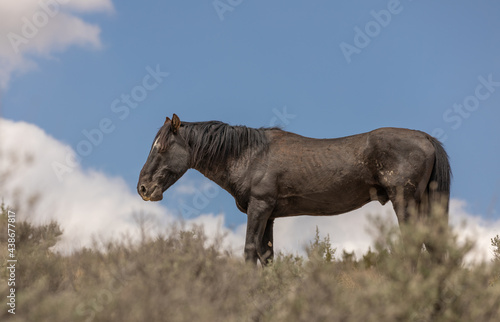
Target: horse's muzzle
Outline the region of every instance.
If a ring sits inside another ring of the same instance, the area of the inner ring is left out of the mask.
[[[160,187],[157,185],[155,185],[151,188],[149,190],[145,184],[138,184],[137,190],[142,199],[146,201],[159,201],[163,199],[163,194]]]

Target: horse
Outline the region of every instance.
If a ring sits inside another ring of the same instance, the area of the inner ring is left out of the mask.
[[[427,205],[429,200],[443,199],[445,210],[442,215],[447,224],[451,171],[448,156],[441,143],[435,138],[424,132],[399,128],[381,128],[365,133],[340,138],[324,139],[309,138],[277,128],[252,128],[244,126],[233,126],[219,121],[197,122],[182,122],[174,113],[172,119],[167,118],[155,137],[146,161],[140,173],[137,188],[139,195],[146,201],[162,201],[163,193],[179,179],[189,169],[195,169],[227,191],[234,197],[237,208],[247,215],[247,223],[244,256],[247,262],[266,265],[273,260],[273,226],[276,218],[304,215],[321,216],[338,215],[361,207],[370,201],[378,201],[383,205],[391,200],[400,226],[416,216],[411,207]]]

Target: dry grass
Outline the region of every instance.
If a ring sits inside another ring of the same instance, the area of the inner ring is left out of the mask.
[[[17,307],[15,317],[7,313],[7,306],[3,303],[0,315],[1,321],[265,321],[498,321],[500,314],[500,241],[497,235],[491,241],[497,257],[495,261],[466,268],[462,265],[463,258],[470,249],[469,245],[458,246],[453,236],[439,233],[434,242],[444,246],[448,255],[440,264],[427,254],[421,254],[417,269],[413,271],[408,259],[415,255],[409,247],[404,250],[395,234],[382,222],[377,222],[379,233],[375,249],[358,260],[348,253],[337,256],[328,239],[315,238],[307,250],[307,259],[280,253],[272,265],[264,269],[247,266],[240,256],[233,256],[221,249],[219,243],[208,244],[201,228],[187,231],[173,229],[171,233],[153,239],[145,237],[142,243],[134,245],[126,242],[109,242],[101,245],[104,249],[83,249],[69,256],[54,254],[50,250],[62,233],[56,223],[38,227],[23,222],[17,226],[17,249],[18,267],[16,279]],[[7,292],[6,247],[6,212],[3,207],[0,219],[0,293],[4,299]],[[416,239],[429,232],[420,227],[415,232]]]

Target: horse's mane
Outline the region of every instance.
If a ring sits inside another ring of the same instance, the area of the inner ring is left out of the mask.
[[[246,150],[251,148],[257,150],[267,149],[268,143],[268,138],[265,132],[269,130],[279,130],[279,128],[251,128],[244,126],[234,126],[218,121],[211,121],[207,122],[183,122],[181,126],[183,130],[179,132],[192,149],[191,162],[193,166],[201,165],[210,167],[222,164],[229,158],[234,158],[240,155]],[[158,132],[155,139],[161,150],[165,150],[168,148],[167,143],[168,135],[171,135],[171,122],[167,122]]]

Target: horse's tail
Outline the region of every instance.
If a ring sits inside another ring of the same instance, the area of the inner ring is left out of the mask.
[[[433,137],[429,136],[429,139],[435,150],[435,159],[433,168],[427,187],[427,193],[429,200],[430,209],[428,210],[432,213],[436,206],[444,210],[446,218],[448,218],[449,203],[450,195],[450,185],[452,174],[448,156],[441,142]]]

